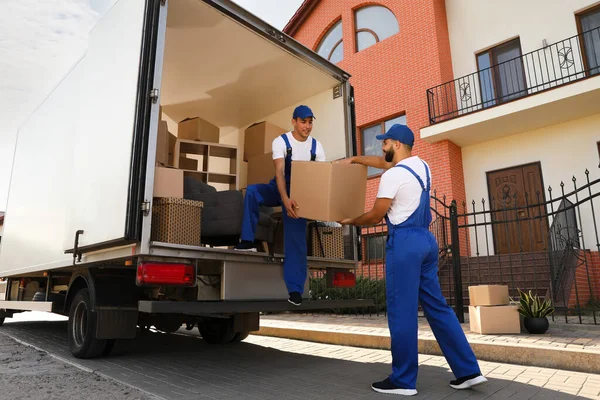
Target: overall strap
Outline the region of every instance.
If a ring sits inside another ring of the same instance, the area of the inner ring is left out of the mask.
[[[429,191],[430,191],[431,184],[430,173],[429,169],[425,162],[422,160],[426,173],[427,181],[427,188],[424,190]]]
[[[288,156],[291,160],[292,152],[292,148],[290,143],[288,139],[286,134],[285,133],[281,135],[285,143],[287,153],[286,158],[288,158]]]
[[[311,153],[311,161],[315,161],[316,157],[316,150],[317,144],[316,139],[312,138]]]
[[[400,167],[405,169],[411,173],[419,182],[423,190],[425,191],[427,190],[421,178],[409,167],[405,165],[401,164],[400,164],[395,167]],[[428,176],[428,185],[429,183],[429,174]]]

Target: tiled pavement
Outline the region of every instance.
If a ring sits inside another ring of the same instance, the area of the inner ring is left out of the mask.
[[[463,328],[469,341],[479,358],[486,360],[565,369],[587,372],[600,373],[600,326],[595,326],[576,324],[552,323],[548,331],[541,335],[532,335],[525,332],[513,335],[483,335],[469,331],[467,322]],[[297,339],[305,338],[309,340],[332,344],[352,345],[362,347],[389,348],[389,333],[386,316],[342,316],[338,315],[289,313],[262,316],[260,334]],[[424,318],[419,318],[419,332],[420,352],[428,354],[441,354],[432,331]]]
[[[526,344],[530,346],[551,346],[559,348],[571,348],[600,353],[600,325],[595,327],[581,324],[575,324],[551,323],[549,330],[543,335],[531,335],[526,332],[516,335],[486,335],[470,332],[468,321],[462,325],[469,341],[487,342],[509,344]],[[267,315],[261,317],[261,326],[293,328],[310,328],[335,332],[351,332],[384,336],[390,336],[385,315],[361,316],[314,314],[300,314],[290,313],[286,314]],[[434,339],[433,334],[425,318],[419,318],[419,338]]]
[[[383,399],[388,397],[372,392],[369,387],[371,382],[384,377],[390,372],[390,351],[347,347],[251,335],[244,343],[222,346],[210,346],[198,339],[197,330],[181,335],[166,335],[154,333],[149,337],[139,339],[134,350],[128,356],[89,360],[75,360],[68,353],[66,342],[66,322],[62,321],[6,323],[0,332],[30,344],[103,375],[168,399]],[[455,391],[448,386],[448,381],[453,378],[443,357],[422,355],[419,359],[420,369],[417,388],[420,394],[415,398],[438,399],[566,399],[583,398],[600,399],[600,375],[568,372],[553,369],[526,367],[488,362],[480,362],[483,373],[491,380],[488,384],[471,391]]]

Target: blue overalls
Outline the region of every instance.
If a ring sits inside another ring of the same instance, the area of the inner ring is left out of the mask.
[[[307,249],[306,236],[307,220],[302,218],[295,219],[288,216],[286,208],[282,207],[283,215],[284,239],[284,251],[285,255],[283,263],[284,271],[284,280],[289,293],[296,292],[303,294],[305,282],[307,277]],[[247,187],[244,203],[244,214],[242,224],[241,240],[254,242],[256,229],[259,218],[259,207],[263,205],[269,207],[283,206],[277,186],[275,177],[267,184],[255,184]],[[292,155],[292,148],[287,136],[281,135],[286,145],[285,169],[284,173],[288,197],[290,194],[290,190]],[[311,161],[316,160],[316,140],[312,137],[311,154]]]
[[[385,218],[388,228],[386,251],[386,288],[388,320],[391,337],[392,365],[392,373],[390,379],[394,385],[407,389],[415,389],[418,370],[418,302],[420,302],[426,318],[430,325],[444,355],[456,377],[460,378],[480,372],[476,358],[452,309],[447,303],[442,294],[438,278],[438,247],[435,237],[428,229],[432,219],[430,207],[430,175],[428,167],[424,163],[427,179],[426,187],[421,178],[408,166],[402,164],[395,166],[406,169],[419,181],[422,191],[418,208],[407,220],[397,225],[392,224],[386,214]]]

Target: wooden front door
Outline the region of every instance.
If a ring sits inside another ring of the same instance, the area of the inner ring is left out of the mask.
[[[505,254],[523,252],[545,251],[547,247],[547,241],[548,225],[545,205],[539,205],[545,203],[545,192],[542,181],[540,163],[535,163],[486,173],[490,198],[491,219],[494,224],[492,229],[496,254]]]

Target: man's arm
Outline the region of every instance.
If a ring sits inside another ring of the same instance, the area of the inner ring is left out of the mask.
[[[393,167],[394,165],[393,163],[385,161],[384,157],[380,156],[356,156],[348,158],[341,160],[335,162],[340,163],[347,163],[351,164],[352,163],[361,164],[370,167],[387,170]]]
[[[345,225],[367,226],[374,225],[378,223],[382,220],[389,209],[392,202],[392,198],[377,198],[372,209],[368,212],[360,216],[355,218],[351,218],[339,221],[340,224]]]
[[[287,194],[286,184],[285,179],[285,158],[279,158],[274,160],[273,160],[275,168],[275,175],[277,186],[283,205],[287,211],[287,214],[291,217],[296,219],[298,217],[295,211],[298,207],[295,201],[291,200]]]

